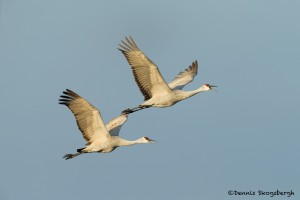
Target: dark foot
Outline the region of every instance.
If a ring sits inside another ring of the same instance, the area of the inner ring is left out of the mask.
[[[128,114],[134,112],[129,108],[127,109],[122,111],[122,114]]]
[[[67,154],[62,158],[66,158],[64,159],[66,160],[70,159],[74,157],[73,154]]]

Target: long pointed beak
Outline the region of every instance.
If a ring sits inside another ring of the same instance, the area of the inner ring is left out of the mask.
[[[217,90],[213,88],[218,87],[218,86],[213,85],[209,85],[210,90],[214,91],[218,91]]]
[[[149,139],[148,141],[151,143],[154,143],[158,141],[150,139]]]
[[[213,88],[219,87],[214,85],[209,85],[210,90],[217,92],[217,90]]]

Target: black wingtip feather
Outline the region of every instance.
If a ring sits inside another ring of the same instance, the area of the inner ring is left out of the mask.
[[[72,91],[73,90],[67,89],[65,90],[71,93],[76,93]]]
[[[71,100],[67,99],[59,99],[60,102],[69,102]]]
[[[67,99],[75,99],[73,97],[69,96],[61,95],[60,97]]]
[[[69,102],[77,98],[77,97],[81,97],[80,96],[71,90],[69,89],[65,89],[67,90],[63,91],[63,94],[66,94],[64,95],[60,95],[61,99],[59,99],[59,104],[65,105],[68,106]]]

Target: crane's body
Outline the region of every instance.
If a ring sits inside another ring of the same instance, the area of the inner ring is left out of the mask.
[[[173,105],[177,103],[178,102],[195,95],[196,94],[202,91],[210,90],[205,88],[210,88],[207,86],[203,86],[198,89],[199,90],[192,91],[188,91],[188,92],[180,90],[172,90],[172,92],[166,92],[164,91],[160,93],[156,93],[155,96],[154,96],[140,105],[141,107],[146,106],[161,107],[168,107]]]
[[[91,144],[82,149],[79,149],[79,152],[85,153],[96,152],[107,153],[111,152],[117,148],[123,146],[130,146],[136,144],[149,143],[145,141],[144,138],[140,139],[142,138],[132,141],[126,140],[121,138],[117,136],[108,136],[110,135],[98,138],[98,141]]]
[[[126,42],[122,41],[122,45],[120,44],[121,49],[118,49],[123,53],[132,69],[133,74],[136,82],[140,90],[144,96],[145,102],[134,108],[125,110],[121,113],[131,113],[145,108],[152,107],[167,107],[171,106],[200,92],[212,90],[213,87],[217,87],[207,84],[203,85],[197,89],[192,91],[182,91],[181,89],[188,83],[192,81],[194,77],[197,73],[198,67],[197,61],[193,62],[191,66],[185,71],[180,73],[171,83],[167,84],[163,78],[158,68],[139,48],[131,37],[129,39],[125,36]]]
[[[67,154],[63,157],[66,159],[70,159],[82,154],[95,152],[102,153],[108,153],[113,151],[118,147],[136,145],[134,144],[150,143],[155,142],[147,137],[143,137],[133,141],[126,140],[118,136],[122,125],[127,121],[128,115],[126,114],[122,114],[112,120],[105,126],[101,116],[100,111],[83,98],[74,92],[68,89],[62,93],[66,95],[61,95],[61,99],[59,99],[59,103],[67,106],[73,113],[76,119],[77,124],[84,138],[87,142],[84,148],[77,149],[77,153],[73,154]]]

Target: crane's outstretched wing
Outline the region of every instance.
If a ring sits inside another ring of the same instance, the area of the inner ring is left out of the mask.
[[[188,68],[181,72],[168,84],[171,89],[179,90],[183,89],[184,86],[193,81],[194,77],[197,75],[198,71],[198,63],[196,59]]]
[[[140,90],[144,96],[145,100],[147,100],[151,98],[155,92],[171,92],[171,90],[163,78],[157,66],[140,50],[132,38],[129,39],[125,36],[126,42],[120,41],[124,44],[118,44],[122,48],[118,50],[120,50],[124,55],[131,66],[135,80]]]
[[[119,133],[122,126],[127,120],[128,118],[128,114],[121,114],[120,116],[116,117],[109,121],[106,125],[106,127],[110,134],[114,136],[119,136]]]
[[[61,104],[65,105],[71,110],[75,117],[79,129],[82,133],[83,137],[87,142],[87,144],[90,144],[102,137],[109,134],[104,124],[100,113],[98,109],[97,109],[87,101],[83,98],[74,92],[68,89],[65,90],[67,91],[62,92],[66,95],[60,95],[61,99],[59,99],[59,104]]]

